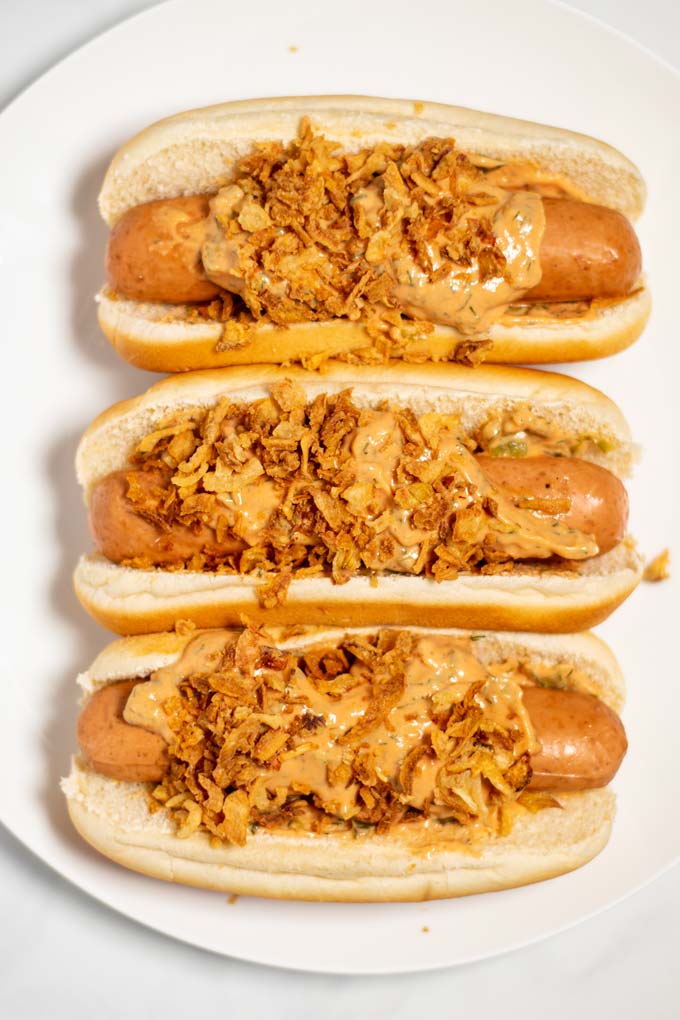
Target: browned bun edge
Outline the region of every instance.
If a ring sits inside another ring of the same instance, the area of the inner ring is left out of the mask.
[[[568,130],[445,104],[361,96],[309,96],[268,98],[225,103],[181,113],[152,124],[121,147],[108,167],[99,198],[100,212],[110,226],[129,208],[153,199],[215,191],[231,173],[235,163],[258,142],[277,140],[286,143],[296,136],[301,117],[308,116],[316,128],[349,152],[384,141],[417,144],[428,136],[453,137],[462,151],[501,160],[530,160],[542,170],[565,177],[591,201],[616,209],[634,221],[645,206],[645,186],[638,169],[620,152],[601,141]]]
[[[213,406],[223,394],[236,401],[251,401],[267,396],[273,383],[289,378],[299,383],[311,401],[321,392],[332,394],[351,387],[354,401],[360,406],[377,406],[384,400],[410,407],[419,415],[431,411],[458,414],[464,431],[471,432],[492,412],[503,412],[521,403],[533,413],[547,412],[564,428],[582,431],[584,435],[602,435],[617,447],[608,454],[597,455],[597,462],[619,475],[627,474],[634,454],[628,424],[616,404],[599,391],[572,377],[536,370],[486,365],[473,369],[449,363],[413,365],[395,361],[384,365],[351,365],[330,360],[319,373],[292,366],[239,366],[181,374],[161,380],[137,397],[115,404],[96,418],[86,430],[79,445],[76,458],[77,475],[88,499],[92,486],[107,473],[125,467],[136,444],[168,413],[185,408]]]
[[[222,346],[224,327],[220,322],[181,319],[189,310],[180,306],[147,304],[111,297],[104,288],[98,296],[98,318],[101,329],[119,354],[137,367],[155,372],[176,372],[233,365],[301,363],[313,365],[328,358],[359,359],[370,355],[373,342],[362,323],[342,319],[326,322],[293,324],[283,329],[272,324],[253,324],[247,341],[240,346]],[[496,364],[540,364],[589,360],[608,356],[626,349],[641,335],[651,310],[650,293],[644,283],[634,294],[594,310],[586,317],[498,321],[483,338],[491,340],[493,346],[485,352],[485,362]],[[471,339],[450,327],[436,325],[433,332],[400,346],[400,355],[410,362],[455,360],[460,347]]]
[[[301,624],[347,626],[390,624],[400,626],[456,627],[568,633],[600,624],[634,590],[641,577],[641,560],[631,543],[625,541],[610,552],[587,562],[581,574],[519,569],[510,574],[486,575],[461,574],[454,580],[438,583],[429,578],[387,573],[374,582],[367,576],[357,576],[338,586],[326,577],[292,579],[284,604],[264,610],[258,602],[257,587],[264,579],[238,575],[133,569],[116,565],[97,555],[81,557],[75,571],[74,583],[77,596],[88,613],[109,630],[121,634],[141,634],[172,628],[178,619],[188,619],[200,627],[238,626],[244,620],[271,625],[297,625]]]
[[[178,840],[164,811],[148,814],[145,784],[119,782],[95,774],[81,759],[75,758],[68,778],[62,783],[72,821],[84,839],[106,856],[129,868],[157,878],[234,893],[306,900],[361,901],[401,901],[449,897],[513,887],[549,878],[581,866],[602,850],[609,836],[614,810],[614,795],[607,789],[559,796],[564,808],[520,817],[510,835],[480,844],[473,849],[453,843],[415,847],[395,834],[352,839],[342,835],[319,835],[284,832],[254,832],[243,847],[211,847],[204,833]],[[598,685],[600,696],[618,711],[623,697],[623,682],[617,662],[604,642],[590,634],[559,635],[476,634],[476,651],[482,658],[517,653],[537,654],[545,661],[566,658],[588,673]],[[172,633],[122,639],[106,647],[79,681],[86,692],[125,676],[144,676],[178,657],[194,633]],[[267,636],[274,644],[296,647],[342,637],[343,629],[301,627],[293,631],[270,630]]]

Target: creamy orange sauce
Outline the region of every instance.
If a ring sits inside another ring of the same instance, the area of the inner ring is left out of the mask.
[[[360,484],[368,483],[374,485],[382,495],[390,497],[393,491],[396,479],[396,470],[402,454],[403,444],[401,432],[396,426],[395,417],[391,412],[374,412],[370,422],[355,429],[345,446],[350,452],[354,465],[356,482]]]
[[[168,724],[168,719],[162,705],[177,695],[179,683],[188,676],[209,674],[219,660],[226,646],[234,638],[227,631],[212,631],[200,635],[189,643],[177,661],[155,671],[148,680],[135,686],[130,694],[123,713],[124,720],[129,723],[157,733],[169,744],[173,741],[173,734]]]
[[[488,720],[506,729],[513,739],[499,764],[502,769],[525,753],[535,753],[539,746],[521,697],[520,673],[501,664],[499,669],[483,666],[474,654],[474,644],[469,637],[430,634],[419,637],[412,659],[407,663],[403,695],[381,723],[358,739],[362,749],[373,754],[378,775],[398,786],[400,767],[410,751],[419,746],[434,723],[432,717],[433,699],[440,696],[448,707],[462,700],[472,683],[483,685],[474,698]],[[337,697],[319,691],[299,667],[292,671],[279,698],[270,713],[281,718],[281,724],[298,718],[314,720],[314,725],[301,732],[293,749],[282,753],[274,768],[263,766],[259,787],[271,795],[287,790],[316,796],[330,813],[347,820],[358,812],[356,784],[335,776],[337,768],[351,759],[357,744],[341,743],[343,736],[364,717],[370,708],[372,687],[367,669],[356,662],[350,669],[357,679],[356,685]],[[162,705],[177,695],[180,682],[189,676],[208,675],[217,663],[227,643],[234,640],[233,635],[221,630],[198,635],[175,663],[157,670],[149,680],[135,686],[123,714],[126,721],[158,733],[171,745],[173,738]],[[437,775],[443,763],[430,753],[417,765],[409,805],[421,809],[434,795]],[[445,806],[435,804],[435,813],[446,815]]]
[[[273,511],[281,505],[283,498],[281,486],[268,479],[259,479],[231,492],[219,494],[219,501],[228,512],[225,516],[229,525],[235,534],[251,545],[255,545],[259,542],[262,529],[266,526]]]
[[[451,467],[466,483],[467,491],[452,493],[452,510],[455,497],[458,508],[471,502],[470,495],[493,496],[497,507],[495,518],[489,518],[490,538],[495,546],[515,558],[546,558],[555,554],[568,559],[580,559],[597,555],[598,548],[594,539],[575,529],[569,528],[556,518],[541,517],[518,507],[490,483],[474,457],[449,429],[440,434],[437,450],[431,452],[431,460]],[[395,416],[390,412],[375,412],[375,418],[357,430],[350,447],[356,466],[356,481],[374,483],[383,495],[381,514],[374,523],[378,534],[385,533],[395,539],[400,548],[392,561],[376,560],[367,564],[376,568],[407,571],[415,566],[422,543],[435,537],[432,533],[410,526],[409,514],[394,504],[393,495],[396,482],[396,471],[401,454],[401,444],[394,438],[399,432]]]
[[[565,177],[550,173],[529,162],[517,162],[493,165],[495,161],[472,157],[472,161],[479,167],[485,170],[485,181],[505,190],[532,190],[546,198],[570,199],[585,202],[589,201],[585,192]]]
[[[217,517],[234,534],[250,545],[258,544],[262,530],[266,527],[274,510],[280,507],[285,497],[284,486],[265,476],[264,470],[259,460],[251,452],[244,456],[241,447],[238,443],[240,467],[236,472],[223,468],[220,461],[214,478],[207,482],[204,476],[203,484],[206,491],[215,493],[220,509],[211,522],[211,526],[217,528]],[[223,428],[222,441],[228,445],[236,436],[235,426],[230,421]]]
[[[439,456],[456,465],[472,487],[483,496],[492,497],[496,505],[495,517],[490,520],[490,538],[493,543],[512,558],[546,558],[555,554],[567,559],[579,559],[592,557],[598,553],[597,541],[579,530],[565,526],[559,519],[548,516],[544,517],[518,507],[498,489],[490,483],[479,464],[459,440],[450,433],[443,433],[440,439]]]
[[[205,234],[205,221],[199,217],[188,219],[185,212],[166,204],[155,212],[159,227],[158,236],[151,241],[149,247],[149,254],[160,259],[167,258],[179,259],[189,272],[195,273],[197,257],[196,253],[203,241]],[[182,238],[182,243],[178,243],[177,237]]]
[[[220,190],[210,201],[210,214],[204,224],[204,239],[201,249],[201,259],[206,276],[218,285],[233,293],[240,294],[244,287],[244,281],[239,268],[239,246],[226,240],[224,231],[227,221],[237,218],[245,197],[243,190],[236,185],[231,185]]]
[[[469,266],[459,265],[433,279],[447,260],[444,237],[434,237],[427,243],[433,271],[425,272],[408,253],[395,260],[387,258],[383,251],[381,228],[384,216],[390,220],[405,213],[377,184],[369,184],[351,200],[361,209],[366,221],[374,232],[366,250],[366,260],[392,279],[391,296],[408,316],[450,326],[467,335],[487,331],[504,313],[506,308],[541,281],[539,251],[546,224],[542,196],[566,192],[562,186],[530,164],[500,166],[488,171],[477,189],[483,195],[482,204],[467,209],[464,219],[489,218],[500,249],[507,262],[504,274],[482,280],[478,263],[474,258]],[[250,232],[271,225],[264,209],[252,210],[247,194],[237,185],[232,184],[220,190],[210,201],[210,213],[205,223],[201,259],[206,276],[216,284],[235,294],[242,294],[245,288],[245,277],[241,257]],[[294,256],[297,265],[302,259],[310,269],[324,257],[311,246],[301,255]],[[266,273],[261,273],[257,286],[263,291],[271,286]],[[241,229],[232,232],[235,219]],[[285,290],[285,281],[278,284],[279,290]],[[281,268],[285,277],[285,257]]]
[[[420,555],[437,539],[437,532],[412,526],[411,511],[399,506],[394,498],[398,485],[397,469],[403,454],[403,437],[394,412],[364,410],[361,424],[343,441],[354,472],[354,485],[342,494],[368,524],[376,539],[374,552],[367,548],[363,556],[368,569],[417,573]],[[452,513],[492,497],[495,509],[493,515],[486,514],[484,538],[496,549],[515,559],[544,559],[556,555],[566,559],[580,560],[597,555],[599,546],[591,536],[567,526],[558,516],[541,515],[519,507],[490,482],[474,456],[450,428],[441,427],[436,448],[427,449],[423,457],[433,468],[433,477],[451,474],[450,506]],[[285,486],[257,474],[251,482],[244,479],[225,482],[226,490],[217,494],[222,507],[219,514],[232,532],[250,545],[257,545],[273,511],[283,504],[286,494]],[[503,454],[507,441],[521,446],[521,457],[544,452],[546,443],[557,443],[558,428],[520,408],[509,414],[490,419],[481,430],[482,445],[492,453]],[[308,533],[292,532],[291,541],[310,545],[314,539]],[[394,552],[389,558],[379,546],[383,536],[394,542]],[[252,456],[256,471],[262,471],[258,461]]]
[[[465,335],[487,331],[492,324],[500,318],[507,307],[541,281],[539,250],[545,227],[545,216],[541,197],[535,193],[522,191],[508,194],[499,190],[499,203],[490,207],[485,206],[474,212],[491,218],[498,245],[506,259],[505,275],[481,281],[479,264],[474,260],[469,267],[458,267],[435,282],[407,255],[392,265],[395,282],[393,294],[408,316],[452,326]],[[435,273],[442,264],[444,255],[439,251],[434,239],[431,253]]]

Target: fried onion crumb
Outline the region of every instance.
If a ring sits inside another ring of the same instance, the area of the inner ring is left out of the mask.
[[[170,767],[165,777],[148,791],[151,811],[164,807],[176,824],[179,839],[204,831],[212,844],[245,845],[250,832],[289,829],[316,833],[343,832],[355,838],[428,819],[432,825],[457,826],[463,840],[471,832],[507,835],[519,814],[561,805],[549,794],[526,790],[531,778],[530,752],[534,732],[518,700],[505,710],[527,680],[520,664],[500,664],[504,694],[500,701],[493,673],[439,690],[422,699],[419,733],[406,750],[391,744],[397,724],[414,697],[407,665],[420,654],[417,633],[388,630],[344,637],[339,644],[321,643],[296,651],[272,647],[261,630],[247,629],[237,636],[232,632],[216,632],[220,646],[212,646],[204,668],[193,659],[193,671],[179,682],[177,694],[162,705],[174,737],[169,746]],[[458,655],[470,656],[471,643],[460,638]]]
[[[281,328],[318,321],[345,320],[363,325],[363,336],[352,350],[337,353],[345,361],[376,364],[398,356],[416,362],[432,357],[428,350],[418,351],[418,342],[433,335],[432,316],[412,303],[412,279],[420,273],[434,284],[478,264],[482,283],[493,277],[509,281],[512,275],[493,227],[497,199],[482,170],[448,138],[427,138],[412,146],[383,141],[355,152],[340,152],[340,145],[317,132],[308,117],[301,118],[297,137],[287,143],[261,142],[239,160],[229,179],[211,201],[211,240],[201,256],[208,276],[225,289],[216,300],[192,308],[188,314],[224,324],[216,349],[221,352],[247,345],[252,339],[251,325],[262,323]],[[490,343],[482,338],[479,342],[456,344],[441,358],[476,365],[488,355]],[[388,268],[401,262],[413,267],[404,277],[409,282],[397,287]],[[423,112],[422,102],[413,105],[415,116]]]
[[[647,582],[657,582],[667,580],[670,576],[670,551],[666,548],[646,564],[643,574],[643,580]]]
[[[138,443],[128,475],[127,499],[136,513],[167,535],[176,525],[207,535],[204,543],[164,564],[166,569],[249,575],[260,580],[258,598],[263,608],[274,609],[284,602],[292,579],[323,575],[342,585],[359,572],[368,575],[373,586],[384,571],[406,572],[445,581],[469,570],[486,574],[512,573],[520,563],[497,538],[510,527],[501,520],[498,500],[485,495],[471,480],[478,451],[502,456],[517,443],[514,432],[520,428],[525,453],[530,435],[537,450],[573,453],[576,438],[519,409],[487,419],[471,436],[464,432],[456,415],[431,413],[417,417],[413,410],[384,402],[370,409],[357,406],[350,389],[308,400],[300,385],[286,378],[271,386],[269,396],[247,404],[224,397],[211,408],[189,408],[172,412]],[[374,422],[391,424],[382,458],[390,467],[389,491],[375,480],[370,462],[358,474],[362,456],[371,457],[371,438],[358,450],[358,434],[373,436]],[[578,564],[547,553],[542,561],[557,571],[578,571]],[[138,557],[120,561],[126,566],[149,569],[155,561]],[[525,557],[520,569],[531,572],[533,562]],[[543,510],[558,513],[561,507],[541,505]]]

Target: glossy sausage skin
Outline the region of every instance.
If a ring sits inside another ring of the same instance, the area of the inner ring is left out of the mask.
[[[130,725],[123,718],[123,712],[129,696],[138,681],[128,680],[108,684],[90,697],[79,715],[77,730],[78,743],[92,767],[100,774],[116,779],[144,782],[160,780],[167,770],[169,763],[166,744],[162,737],[137,726]]]
[[[615,298],[631,292],[639,276],[641,269],[641,255],[639,243],[631,224],[621,213],[605,207],[569,200],[545,199],[546,227],[540,250],[542,277],[538,285],[525,295],[525,299],[550,302],[582,300],[588,298]]]
[[[208,212],[208,198],[203,195],[153,201],[133,208],[124,214],[112,230],[107,247],[107,274],[110,287],[121,296],[134,300],[177,304],[206,301],[218,296],[219,288],[205,277],[200,258],[204,232],[203,221]],[[622,296],[631,292],[640,273],[641,265],[640,247],[632,226],[622,214],[604,207],[563,199],[544,199],[546,227],[540,251],[542,279],[525,297],[539,301],[569,301]]]
[[[220,290],[204,276],[199,254],[203,242],[204,222],[208,214],[208,198],[204,196],[191,196],[150,202],[130,209],[112,229],[107,248],[106,267],[109,284],[121,295],[132,300],[166,303],[198,302],[211,300]]]
[[[594,537],[600,552],[609,551],[624,537],[628,511],[627,493],[621,482],[607,470],[576,458],[533,457],[523,458],[495,458],[480,454],[478,461],[491,481],[511,497],[569,497],[570,511],[559,516],[562,521]],[[136,471],[122,470],[108,475],[95,486],[90,500],[90,527],[97,549],[112,562],[141,558],[161,567],[181,563],[196,554],[212,550],[221,554],[241,551],[247,546],[236,537],[225,539],[217,548],[214,530],[204,525],[191,528],[175,523],[166,531],[137,514],[127,498],[128,478],[134,474],[139,484],[149,488],[163,483],[164,477],[160,471]]]
[[[521,458],[496,458],[481,454],[477,459],[489,479],[508,496],[519,499],[523,497],[570,498],[569,512],[556,515],[562,523],[593,536],[597,542],[601,554],[613,548],[624,538],[628,517],[628,500],[625,488],[619,479],[606,469],[578,458],[544,456]]]
[[[603,702],[591,695],[581,693],[531,687],[525,688],[523,698],[542,749],[531,757],[533,774],[529,785],[531,789],[579,790],[606,786],[614,776],[627,750],[627,741],[624,728],[618,716]]]
[[[523,698],[542,749],[531,758],[533,775],[528,788],[536,790],[549,789],[557,791],[580,790],[605,786],[614,776],[627,749],[625,732],[618,716],[595,697],[575,692],[551,690],[525,687]],[[78,740],[83,754],[96,771],[112,778],[130,781],[159,781],[166,772],[169,764],[166,746],[161,737],[124,721],[123,712],[129,694],[137,681],[123,681],[103,687],[91,697],[81,712],[78,723]]]

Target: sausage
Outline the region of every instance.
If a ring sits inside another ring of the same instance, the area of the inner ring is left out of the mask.
[[[78,742],[85,756],[96,771],[111,778],[128,781],[151,782],[160,780],[167,770],[169,761],[166,744],[162,737],[138,726],[132,726],[123,719],[123,712],[131,691],[139,681],[126,680],[112,683],[102,688],[89,698],[78,717],[77,734]]]
[[[124,214],[114,227],[109,238],[106,263],[109,286],[123,296],[134,300],[177,304],[210,300],[219,294],[219,288],[205,276],[200,257],[208,208],[208,196],[192,196],[152,201],[132,208]],[[640,273],[641,257],[639,243],[632,226],[622,214],[608,208],[571,200],[545,198],[546,227],[539,253],[543,274],[540,283],[525,295],[528,300],[565,301],[622,296],[630,293]]]
[[[625,487],[619,479],[606,469],[578,458],[542,456],[522,458],[495,458],[488,455],[480,455],[476,458],[490,481],[513,499],[568,498],[570,502],[569,511],[552,515],[565,524],[594,537],[600,553],[607,552],[619,543],[625,535],[628,517],[628,499]]]
[[[641,272],[641,253],[638,239],[629,221],[620,212],[600,206],[571,200],[544,199],[546,226],[540,249],[542,276],[540,282],[525,295],[523,299],[549,302],[582,300],[588,298],[614,298],[631,292]]]
[[[220,289],[206,278],[201,265],[200,254],[204,233],[204,224],[209,212],[207,196],[200,195],[148,202],[132,208],[114,226],[107,245],[106,267],[109,284],[123,296],[133,300],[166,303],[201,302],[215,298]]]
[[[137,484],[147,491],[167,484],[167,476],[161,471],[135,471],[121,470],[105,476],[95,487],[92,493],[89,513],[90,529],[98,549],[109,559],[114,562],[137,558],[151,561],[155,566],[169,566],[188,559],[215,546],[216,538],[214,530],[203,524],[188,526],[176,522],[166,530],[141,516],[127,497],[129,478],[134,475]],[[222,554],[245,549],[245,544],[236,538],[226,538],[219,547]]]
[[[523,699],[542,749],[531,757],[533,774],[529,785],[531,789],[581,790],[606,786],[616,773],[627,749],[627,741],[624,728],[618,716],[603,702],[590,694],[530,687],[524,689]]]
[[[593,536],[600,552],[608,551],[621,541],[625,533],[628,511],[627,493],[621,482],[606,469],[575,458],[534,457],[522,458],[495,458],[481,454],[477,459],[492,483],[515,499],[569,497],[570,503],[568,512],[555,515],[570,526]],[[177,522],[166,530],[140,516],[127,498],[128,480],[133,474],[139,484],[148,488],[165,483],[165,477],[161,471],[136,471],[122,470],[108,475],[95,486],[90,503],[90,527],[97,549],[108,559],[115,562],[140,558],[161,567],[176,564],[208,550],[218,551],[222,555],[243,550],[247,545],[236,537],[225,538],[217,548],[215,532],[206,525],[188,527]]]
[[[610,708],[593,696],[576,692],[527,687],[522,694],[542,750],[531,757],[533,774],[528,787],[535,790],[549,789],[559,791],[591,789],[607,785],[618,769],[627,748],[625,732],[620,719]],[[78,722],[78,739],[82,752],[95,770],[109,777],[129,781],[159,781],[169,767],[167,748],[161,737],[124,721],[122,714],[129,694],[138,681],[122,681],[105,686],[91,696],[81,712]]]

